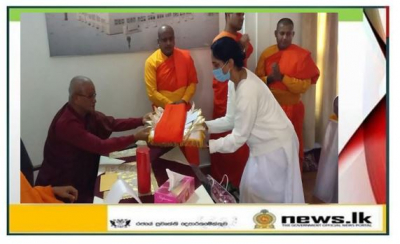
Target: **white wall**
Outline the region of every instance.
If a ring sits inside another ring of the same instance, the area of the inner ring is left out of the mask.
[[[71,78],[77,75],[85,75],[92,79],[96,87],[97,96],[97,110],[109,115],[119,118],[128,117],[139,117],[150,111],[150,104],[145,91],[143,78],[144,62],[151,52],[144,52],[129,54],[117,54],[70,57],[49,57],[49,50],[45,18],[44,14],[22,14],[21,19],[21,135],[32,161],[35,165],[43,163],[43,149],[49,126],[56,112],[68,101],[68,86]],[[254,70],[260,53],[269,45],[275,44],[273,33],[277,22],[280,18],[289,17],[294,20],[296,33],[294,42],[299,44],[300,36],[301,14],[286,14],[250,13],[246,15],[245,32],[249,34],[254,47],[254,52],[248,64],[250,69]],[[199,82],[194,100],[197,107],[201,107],[206,118],[211,119],[213,104],[212,77],[209,47],[190,50],[197,70]],[[220,29],[224,28],[224,15],[220,13]],[[133,132],[116,133],[112,136],[132,133]]]

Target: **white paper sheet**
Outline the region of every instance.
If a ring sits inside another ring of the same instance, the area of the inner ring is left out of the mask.
[[[126,161],[118,159],[102,156],[100,158],[100,165],[117,165],[121,164],[125,162]]]
[[[189,164],[186,158],[183,154],[179,147],[176,147],[161,156],[160,158],[163,159],[167,160],[172,161],[186,165],[190,165]]]
[[[100,198],[96,196],[94,196],[93,204],[105,204],[103,199]]]
[[[118,204],[119,202],[122,198],[124,194],[127,194],[133,197],[138,203],[142,203],[139,198],[135,191],[123,180],[122,179],[118,179],[114,184],[108,194],[104,201],[107,204]]]
[[[125,149],[127,150],[113,152],[109,154],[109,157],[112,158],[120,158],[127,157],[136,156],[136,149],[138,148],[132,148],[128,149]]]
[[[187,204],[215,204],[214,202],[209,195],[203,185],[202,185],[200,186],[199,186],[188,200],[186,203]]]
[[[194,121],[199,116],[200,112],[200,111],[195,112],[193,113],[189,111],[187,114],[186,120],[185,124],[188,124]]]

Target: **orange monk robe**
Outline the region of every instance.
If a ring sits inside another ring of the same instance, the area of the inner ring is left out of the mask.
[[[299,154],[300,170],[302,167],[304,158],[302,133],[304,117],[304,106],[300,99],[302,93],[306,92],[310,85],[315,84],[319,76],[319,70],[312,59],[311,54],[308,50],[302,48],[296,45],[292,44],[287,49],[280,51],[277,45],[274,45],[264,50],[259,59],[255,73],[266,83],[268,75],[272,74],[272,63],[278,63],[281,73],[284,75],[282,81],[273,82],[272,84],[268,85],[272,93],[283,109],[292,123],[299,139]]]
[[[239,187],[242,174],[249,155],[249,147],[245,144],[234,153],[226,154],[217,153],[211,154],[211,175],[218,181],[222,180],[224,174],[228,175],[229,180],[235,187]],[[227,107],[228,82],[219,82],[213,77],[214,102],[213,119],[216,119],[225,116]],[[227,31],[223,31],[213,39],[214,42],[223,37],[229,37],[237,41],[241,40],[242,34],[240,33],[233,34]],[[248,57],[253,53],[253,47],[250,43],[245,49],[246,58],[244,63],[246,67]],[[224,133],[210,135],[210,139],[216,139],[223,137],[231,133],[229,131]]]
[[[196,86],[198,82],[197,75],[193,60],[190,55],[190,51],[174,48],[173,54],[169,57],[163,54],[160,49],[156,50],[146,61],[145,66],[145,82],[148,96],[153,105],[153,106],[166,108],[164,106],[183,99],[187,104],[187,109],[191,108],[190,102],[196,90]],[[197,148],[189,147],[181,148],[189,163],[199,165],[199,153]]]
[[[21,172],[20,174],[20,202],[23,203],[62,203],[64,202],[60,201],[55,197],[51,186],[44,186],[46,187],[40,186],[32,187],[25,177]]]
[[[195,92],[197,83],[198,83],[196,70],[192,59],[190,55],[189,51],[175,48],[173,54],[169,57],[163,54],[160,49],[156,51],[146,60],[145,67],[145,80],[148,97],[155,106],[164,108],[166,104],[168,104],[182,100],[189,103]]]

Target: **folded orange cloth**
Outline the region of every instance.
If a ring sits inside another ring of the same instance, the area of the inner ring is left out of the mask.
[[[156,143],[181,143],[183,139],[184,130],[187,112],[186,106],[183,102],[182,104],[167,104],[160,120],[157,124],[155,128],[154,141]]]

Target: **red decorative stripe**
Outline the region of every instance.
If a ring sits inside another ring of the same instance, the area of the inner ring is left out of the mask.
[[[389,6],[386,6],[386,38],[389,38]]]

